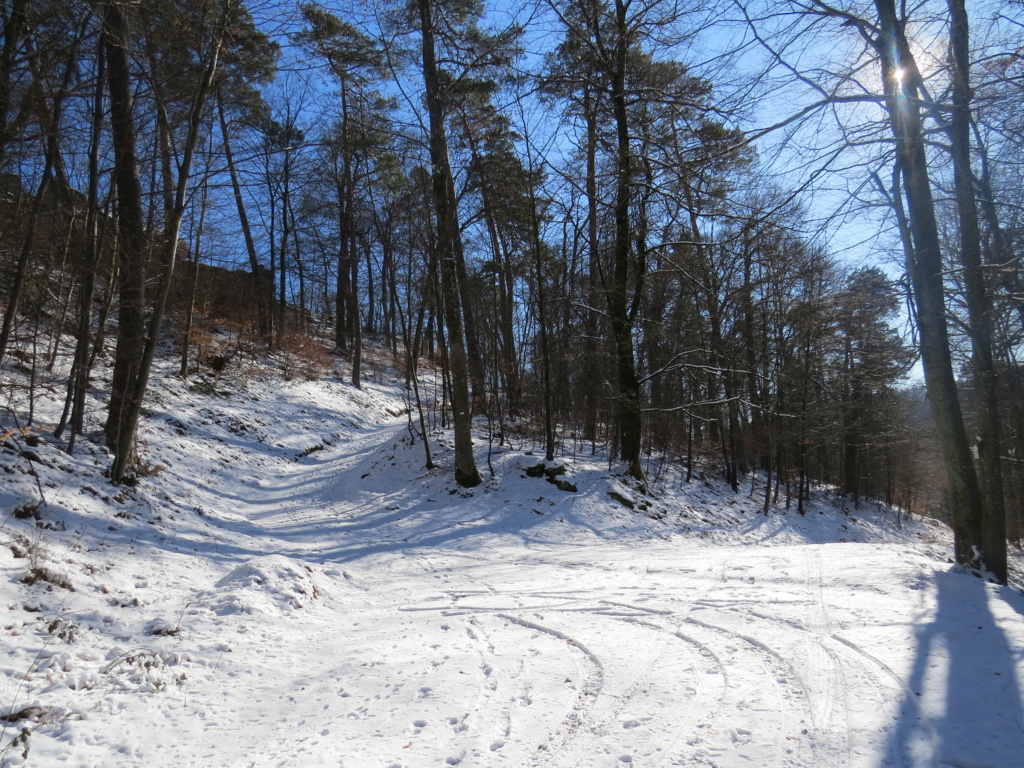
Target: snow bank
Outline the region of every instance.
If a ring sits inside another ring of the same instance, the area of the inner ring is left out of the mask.
[[[313,581],[313,568],[281,555],[270,555],[254,558],[236,567],[216,583],[216,589],[199,596],[199,603],[208,605],[213,612],[222,616],[232,614],[270,614],[286,612],[311,606],[321,595],[320,587]]]

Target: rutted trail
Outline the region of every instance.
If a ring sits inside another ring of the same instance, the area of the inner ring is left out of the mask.
[[[891,668],[882,668],[845,633],[857,634],[841,604],[848,589],[849,547],[816,544],[758,549],[648,542],[638,559],[635,544],[602,537],[581,543],[533,534],[539,518],[573,513],[576,497],[516,497],[508,488],[523,483],[513,457],[501,456],[505,472],[472,492],[452,486],[444,470],[420,471],[404,425],[395,421],[301,462],[294,470],[259,484],[235,509],[267,548],[317,565],[348,590],[341,603],[326,601],[292,659],[307,671],[294,705],[317,713],[317,723],[339,710],[342,721],[323,728],[339,753],[388,755],[359,765],[403,766],[446,765],[588,768],[592,766],[749,766],[870,768],[886,755],[896,765],[930,764],[939,753],[932,727]],[[877,600],[899,599],[898,590]],[[336,680],[334,687],[308,681]],[[337,582],[325,591],[338,595]]]
[[[462,766],[477,768],[861,768],[1016,767],[1024,750],[1024,713],[1017,676],[1024,664],[1024,603],[1017,594],[951,571],[933,555],[940,528],[925,522],[897,531],[884,510],[850,516],[819,495],[806,518],[776,506],[766,518],[755,501],[710,482],[667,481],[645,497],[595,457],[564,461],[578,492],[568,493],[524,471],[538,462],[527,446],[489,446],[478,431],[477,462],[496,471],[471,491],[450,480],[451,446],[431,435],[437,468],[427,471],[393,392],[317,382],[296,384],[277,394],[275,417],[253,411],[272,396],[199,401],[175,414],[172,433],[147,426],[151,448],[169,467],[151,496],[130,510],[97,508],[70,521],[60,556],[79,588],[58,605],[39,589],[31,610],[64,611],[83,627],[78,645],[47,652],[24,676],[24,698],[72,713],[33,732],[33,754],[46,765],[407,768]],[[127,650],[136,647],[156,670],[121,675],[115,691],[105,670]]]
[[[901,705],[902,692],[864,656],[831,637],[827,568],[820,544],[753,551],[725,547],[692,549],[677,545],[647,545],[639,564],[633,544],[591,541],[585,546],[532,539],[524,510],[510,507],[502,487],[523,480],[511,472],[473,492],[456,489],[441,471],[413,473],[416,456],[398,422],[369,431],[255,487],[234,509],[266,548],[318,566],[336,581],[324,590],[338,597],[338,582],[350,593],[340,602],[328,600],[308,628],[302,647],[288,650],[305,683],[277,680],[278,687],[300,687],[295,706],[317,713],[317,723],[341,703],[341,725],[323,726],[341,753],[355,754],[391,743],[390,757],[372,764],[412,767],[429,764],[579,768],[599,765],[861,767],[874,766]],[[920,743],[928,727],[915,725],[900,738]],[[531,498],[529,513],[537,515],[547,496]],[[554,515],[574,499],[555,499]],[[359,622],[346,621],[358,604]],[[324,660],[350,658],[336,668]],[[394,483],[392,473],[412,480]]]

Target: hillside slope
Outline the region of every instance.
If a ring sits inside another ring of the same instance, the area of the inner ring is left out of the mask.
[[[88,441],[70,458],[39,429],[8,433],[2,454],[0,557],[3,653],[0,689],[3,765],[146,766],[569,766],[1017,766],[1024,751],[1024,714],[1019,681],[1024,669],[1024,597],[950,568],[948,531],[930,520],[897,521],[890,509],[846,509],[819,492],[804,517],[781,504],[762,516],[760,498],[670,473],[645,497],[609,469],[606,457],[559,457],[574,493],[526,473],[539,463],[529,444],[493,448],[488,473],[486,432],[476,442],[486,482],[471,492],[453,485],[446,435],[431,436],[438,468],[424,471],[422,445],[410,437],[401,390],[386,378],[356,390],[336,380],[288,381],[255,365],[217,380],[186,384],[164,371],[157,375],[141,435],[149,470],[135,487],[112,487],[102,478],[106,452]],[[39,422],[56,419],[56,392],[38,401]],[[2,431],[15,429],[16,401]]]

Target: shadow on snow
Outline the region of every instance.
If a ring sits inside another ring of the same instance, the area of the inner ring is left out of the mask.
[[[992,611],[992,604],[1004,601],[1019,613],[1024,612],[1022,597],[1002,587],[999,596],[990,594],[986,583],[973,576],[954,571],[934,573],[936,609],[932,622],[917,624],[915,656],[906,683],[907,691],[881,765],[908,768],[920,766],[955,766],[959,768],[1013,768],[1020,765],[1024,754],[1024,714],[1015,658]]]

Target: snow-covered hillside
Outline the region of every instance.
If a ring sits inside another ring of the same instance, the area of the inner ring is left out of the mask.
[[[104,479],[105,450],[84,440],[71,458],[39,427],[19,431],[12,415],[3,416],[0,488],[1,723],[0,763],[41,766],[344,766],[348,768],[702,766],[723,768],[933,766],[1016,768],[1024,756],[1024,621],[1023,596],[951,569],[948,531],[930,520],[900,521],[885,508],[846,509],[820,492],[803,517],[781,505],[762,516],[761,497],[669,473],[645,497],[595,456],[559,457],[574,493],[525,472],[539,463],[530,442],[494,448],[488,472],[486,432],[476,442],[485,484],[468,491],[453,485],[445,435],[431,437],[438,469],[424,470],[422,444],[411,442],[402,390],[385,378],[358,391],[336,379],[287,381],[255,365],[218,380],[183,382],[164,370],[156,376],[140,436],[148,464],[136,487],[113,487]],[[38,402],[37,424],[57,420],[59,392]]]

